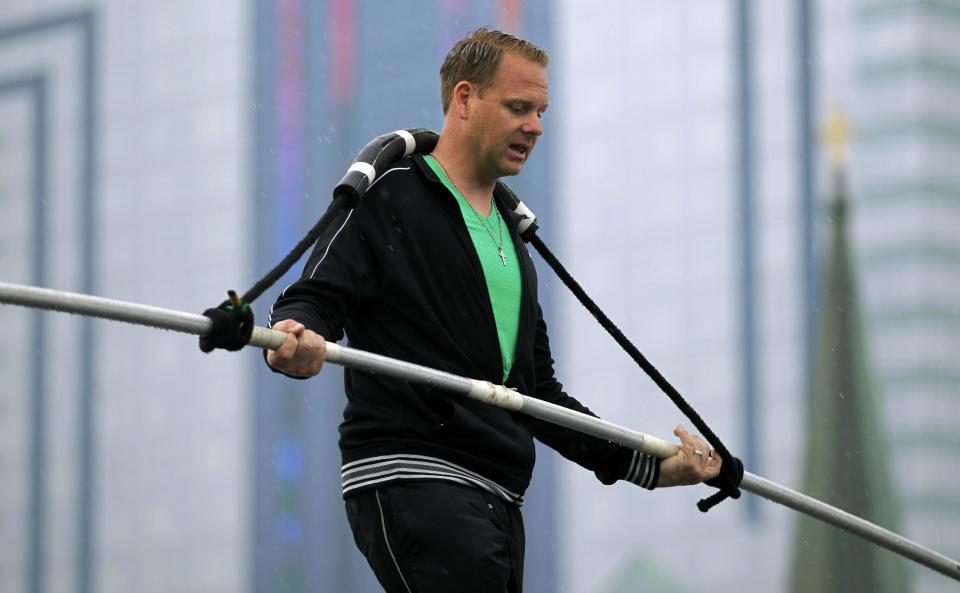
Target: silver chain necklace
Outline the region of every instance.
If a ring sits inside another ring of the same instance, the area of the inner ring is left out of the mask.
[[[454,187],[461,195],[473,212],[497,248],[503,266],[506,266],[506,256],[503,247],[503,241],[501,217],[495,203],[491,200],[491,208],[496,214],[499,237],[499,242],[495,239],[493,234],[484,218],[469,201],[464,193],[455,182],[441,161],[433,155],[434,160],[436,161],[447,178]]]

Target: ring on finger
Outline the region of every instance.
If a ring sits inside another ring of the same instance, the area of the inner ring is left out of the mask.
[[[704,453],[703,451],[695,448],[692,452],[694,455],[703,457]]]

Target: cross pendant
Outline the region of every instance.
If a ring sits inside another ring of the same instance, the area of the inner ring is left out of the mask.
[[[503,266],[506,266],[506,257],[502,247],[499,247],[499,255],[502,261]]]

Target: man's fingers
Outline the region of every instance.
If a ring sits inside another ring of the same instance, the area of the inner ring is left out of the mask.
[[[714,455],[709,461],[705,469],[707,474],[705,480],[708,480],[718,476],[722,467],[722,458],[718,455]]]
[[[297,350],[299,338],[305,330],[304,326],[300,323],[294,320],[286,319],[273,324],[270,328],[280,331],[287,332],[284,342],[273,352],[268,354],[268,362],[279,360],[290,360],[295,354]]]
[[[678,425],[674,431],[675,435],[681,439],[681,458],[689,473],[689,483],[695,483],[705,481],[714,477],[719,473],[722,462],[719,457],[707,443],[697,435],[691,434],[684,429],[682,425]]]
[[[318,373],[322,365],[325,352],[325,343],[322,337],[315,333],[307,330],[303,324],[291,319],[278,321],[272,325],[272,329],[287,332],[284,342],[275,350],[267,353],[267,361],[270,366],[276,369],[295,376],[311,376]]]
[[[695,446],[693,438],[684,428],[682,425],[678,425],[674,430],[674,434],[680,438],[681,442],[681,448],[684,452],[685,455],[690,456]]]
[[[694,461],[701,462],[706,460],[706,456],[709,449],[699,438],[686,431],[682,425],[678,425],[673,433],[681,439],[681,448],[687,457],[695,457]]]
[[[288,333],[280,347],[276,352],[276,357],[285,360],[289,360],[294,357],[299,346],[299,340],[295,333]]]
[[[298,340],[294,333],[288,333],[283,342],[276,350],[267,352],[267,361],[270,366],[277,368],[286,364],[292,360],[298,348]]]
[[[307,374],[311,376],[319,373],[325,359],[326,349],[326,343],[323,337],[316,333],[308,330],[300,339],[300,346],[306,358],[305,362],[307,369]]]
[[[723,460],[721,456],[714,451],[710,460],[710,465],[719,469],[723,464]]]
[[[693,452],[696,457],[698,462],[705,465],[708,463],[709,459],[710,448],[703,440],[696,436],[692,436],[692,440]]]
[[[681,441],[681,446],[676,455],[663,463],[660,468],[663,473],[665,467],[669,468],[669,477],[665,479],[668,485],[693,484],[704,482],[719,475],[722,465],[722,460],[718,453],[706,442],[700,437],[687,432],[683,425],[678,425],[673,432]]]
[[[303,324],[291,319],[287,319],[272,325],[271,328],[276,330],[294,334],[298,336],[302,335],[305,330]]]

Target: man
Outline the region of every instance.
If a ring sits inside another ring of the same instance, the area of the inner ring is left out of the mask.
[[[284,344],[266,357],[270,367],[293,377],[313,377],[322,367],[326,339],[341,339],[345,328],[351,346],[470,377],[504,384],[521,392],[586,413],[590,410],[565,393],[555,377],[546,328],[537,299],[534,265],[517,233],[515,216],[497,199],[499,177],[519,174],[542,132],[541,118],[548,105],[547,54],[535,45],[497,31],[478,29],[456,44],[446,57],[440,71],[444,124],[433,155],[407,157],[380,175],[354,210],[342,215],[316,247],[301,280],[284,290],[271,313],[272,328],[289,332]],[[675,456],[662,461],[601,440],[525,416],[400,381],[349,370],[346,374],[347,404],[340,430],[343,490],[349,520],[356,542],[387,592],[521,592],[524,537],[519,507],[534,464],[533,436],[590,470],[604,483],[627,480],[647,488],[697,483],[718,475],[720,462],[703,442],[676,427],[683,446]]]

